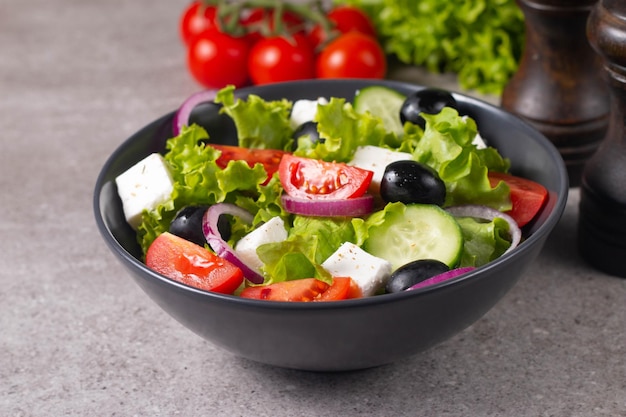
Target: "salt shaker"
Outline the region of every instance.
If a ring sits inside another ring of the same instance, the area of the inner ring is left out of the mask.
[[[586,34],[586,23],[590,12],[597,0],[516,0],[525,17],[526,32],[524,50],[518,70],[504,89],[502,96],[502,108],[521,117],[546,136],[557,148],[565,161],[571,186],[578,186],[584,164],[595,151],[606,132],[609,116],[609,95],[601,60],[589,44]]]
[[[626,0],[600,0],[592,10],[588,20],[587,33],[591,45],[603,59],[610,89],[611,103],[611,114],[608,131],[597,151],[585,166],[580,187],[580,195],[578,235],[578,246],[583,257],[596,268],[609,274],[626,278]]]

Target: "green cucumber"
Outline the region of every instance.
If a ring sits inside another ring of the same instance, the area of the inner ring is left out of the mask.
[[[383,218],[369,229],[369,235],[363,245],[364,250],[375,256],[388,260],[392,265],[393,270],[410,262],[421,259],[437,259],[452,268],[458,264],[463,250],[463,242],[462,230],[454,217],[443,209],[435,205],[421,204],[410,204],[405,206],[399,202],[393,208],[384,210]]]
[[[371,86],[360,89],[356,94],[354,101],[354,108],[359,113],[369,112],[373,115],[381,118],[387,130],[400,134],[403,132],[403,126],[400,119],[400,110],[406,98],[406,96],[391,88],[380,86]]]

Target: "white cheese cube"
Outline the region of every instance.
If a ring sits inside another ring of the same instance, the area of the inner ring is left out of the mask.
[[[481,137],[479,133],[477,133],[472,142],[478,149],[483,149],[487,148],[487,146],[482,137]]]
[[[374,172],[373,178],[369,188],[369,192],[374,195],[378,195],[380,189],[380,185],[387,165],[393,162],[403,160],[409,160],[414,159],[410,153],[394,151],[389,149],[369,145],[358,147],[355,152],[352,159],[348,164],[354,166]]]
[[[283,220],[279,217],[275,217],[251,232],[238,241],[234,249],[238,257],[242,261],[249,267],[260,273],[260,269],[264,264],[259,258],[256,251],[259,246],[263,244],[279,242],[284,241],[287,237],[287,232],[285,228]]]
[[[478,132],[472,141],[472,144],[476,146],[479,149],[483,149],[487,148],[487,146],[485,142],[482,138]],[[468,116],[464,116],[462,117],[464,121],[467,121],[469,117]]]
[[[170,198],[174,186],[171,174],[165,161],[161,155],[157,153],[153,153],[136,164],[120,175],[115,179],[117,187],[118,193],[122,201],[124,214],[127,221],[135,230],[141,222],[141,215],[144,209],[150,210],[155,208],[160,204],[166,201]]]
[[[328,102],[325,98],[321,97],[316,100],[306,100],[304,99],[295,101],[292,107],[290,118],[290,123],[292,128],[295,129],[302,124],[309,121],[313,121],[315,116],[317,112],[317,108],[318,104],[327,104]]]
[[[321,266],[335,277],[351,277],[360,289],[363,296],[369,296],[373,295],[381,288],[385,285],[390,276],[392,271],[392,267],[391,263],[385,260],[374,256],[366,252],[356,245],[347,241],[339,247]]]

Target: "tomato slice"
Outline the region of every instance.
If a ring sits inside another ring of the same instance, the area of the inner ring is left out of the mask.
[[[282,157],[289,152],[273,149],[256,149],[225,145],[214,144],[210,144],[211,147],[221,151],[221,156],[216,160],[216,164],[222,169],[226,167],[229,161],[234,160],[244,160],[252,168],[257,163],[262,164],[268,174],[267,183],[274,173],[278,171],[279,165]]]
[[[326,301],[335,301],[353,298],[358,298],[362,296],[361,290],[351,278],[347,277],[333,277],[333,283],[327,290],[322,293],[315,299],[313,301],[319,302]]]
[[[150,246],[146,254],[146,265],[153,270],[169,278],[187,285],[208,291],[231,294],[240,286],[244,279],[244,275],[240,268],[214,254],[203,247],[172,234],[167,231],[157,237]]]
[[[244,298],[248,298],[275,301],[298,301],[305,302],[313,300],[330,287],[327,283],[313,278],[305,278],[290,281],[286,281],[262,286],[249,287],[243,290],[240,295]]]
[[[532,220],[543,206],[547,199],[548,193],[545,187],[538,183],[528,179],[499,172],[489,172],[488,176],[491,186],[495,188],[502,180],[509,186],[512,209],[507,213],[522,227]]]
[[[350,298],[357,298],[361,296],[361,291],[353,280],[348,277],[335,277],[331,286],[315,278],[308,278],[282,282],[261,286],[250,287],[243,290],[240,297],[255,299],[277,301],[321,302],[342,300]]]
[[[343,199],[361,197],[366,192],[373,177],[374,172],[345,164],[299,157],[289,154],[283,156],[279,166],[279,176],[281,183],[287,194],[293,197],[308,199]]]

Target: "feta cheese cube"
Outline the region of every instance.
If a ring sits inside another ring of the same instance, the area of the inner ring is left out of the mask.
[[[259,258],[256,251],[259,246],[264,244],[284,241],[287,237],[287,232],[285,228],[283,220],[279,217],[274,217],[267,222],[251,232],[238,241],[234,249],[238,257],[249,267],[260,273],[260,269],[264,264]]]
[[[478,132],[472,142],[478,149],[483,149],[487,148],[487,146],[485,142]]]
[[[410,153],[394,151],[389,149],[383,148],[376,146],[366,145],[368,146],[361,146],[357,148],[349,165],[372,171],[374,174],[370,185],[369,192],[374,195],[378,195],[380,190],[380,184],[387,166],[389,164],[396,161],[414,159]]]
[[[328,104],[328,102],[325,98],[321,97],[316,100],[307,100],[303,99],[295,101],[292,107],[290,118],[290,123],[292,128],[295,129],[302,124],[309,121],[313,121],[314,118],[317,112],[317,108],[318,104]]]
[[[122,201],[124,214],[127,222],[136,230],[141,222],[141,215],[144,209],[150,210],[155,208],[160,204],[166,201],[170,198],[174,186],[171,174],[165,161],[161,155],[157,153],[153,153],[136,164],[120,175],[115,179],[118,193]]]
[[[392,267],[391,263],[385,260],[374,256],[368,253],[353,243],[346,242],[326,260],[322,263],[322,267],[335,277],[351,277],[360,289],[363,296],[369,296],[373,295],[381,288],[385,285],[390,276],[392,271]]]

